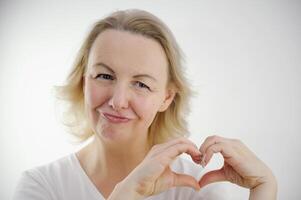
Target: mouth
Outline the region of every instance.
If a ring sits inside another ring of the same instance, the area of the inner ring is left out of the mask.
[[[107,113],[102,113],[101,115],[107,120],[112,123],[126,123],[130,121],[131,119],[121,116],[118,116]]]

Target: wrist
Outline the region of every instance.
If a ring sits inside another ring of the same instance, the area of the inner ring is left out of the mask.
[[[272,172],[270,171],[269,175],[267,176],[263,184],[265,184],[265,187],[270,188],[272,191],[272,189],[276,191],[277,191],[277,182],[276,178]]]
[[[135,188],[136,188],[135,185],[134,185],[123,180],[124,181],[119,182],[115,187],[113,191],[109,197],[108,200],[117,200],[121,199],[126,200],[140,200],[145,198],[145,197],[141,195],[137,192]]]
[[[276,200],[277,196],[277,181],[274,175],[271,173],[269,176],[265,177],[265,179],[262,183],[255,187],[251,189],[250,190],[250,200],[259,200],[263,199],[268,200]]]

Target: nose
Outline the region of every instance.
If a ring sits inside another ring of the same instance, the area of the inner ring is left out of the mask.
[[[109,106],[113,108],[114,110],[118,111],[123,109],[127,109],[129,105],[129,92],[125,86],[119,85],[114,85],[116,86],[112,88],[112,92],[111,97],[109,101]]]

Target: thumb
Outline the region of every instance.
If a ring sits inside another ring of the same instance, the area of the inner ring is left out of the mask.
[[[174,173],[174,186],[186,186],[194,188],[195,190],[199,190],[200,188],[199,184],[196,179],[191,176],[184,174],[182,174]]]
[[[218,170],[214,170],[207,173],[203,175],[199,182],[199,184],[200,188],[201,188],[211,183],[223,181],[226,181],[227,180],[225,175],[224,170],[223,168],[222,168]]]

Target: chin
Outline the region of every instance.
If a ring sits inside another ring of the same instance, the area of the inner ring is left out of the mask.
[[[122,143],[128,140],[130,139],[125,136],[127,136],[127,132],[126,131],[116,130],[109,128],[105,128],[103,129],[97,131],[97,132],[101,140],[106,143]]]

